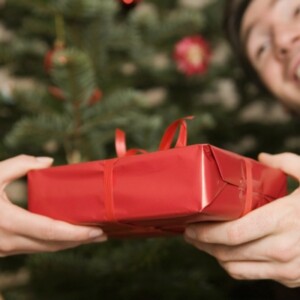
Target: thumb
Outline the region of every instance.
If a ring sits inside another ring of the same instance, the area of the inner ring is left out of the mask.
[[[300,156],[297,155],[292,153],[284,153],[273,155],[265,153],[261,153],[258,158],[260,162],[270,167],[276,168],[281,170],[288,175],[289,175],[295,178],[299,181],[300,181]]]
[[[53,163],[53,159],[49,157],[37,157],[25,155],[20,155],[0,162],[0,184],[2,187],[6,185],[12,181],[27,174],[31,170],[36,169],[40,169],[48,167]]]

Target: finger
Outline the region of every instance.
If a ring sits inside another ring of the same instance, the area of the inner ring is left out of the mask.
[[[267,262],[248,261],[246,262],[232,262],[220,263],[223,268],[228,272],[230,276],[236,279],[241,280],[253,280],[272,279],[276,280],[278,276],[279,269],[279,265],[274,264]]]
[[[219,261],[223,262],[238,261],[270,261],[270,259],[266,257],[266,254],[260,251],[257,251],[257,247],[252,245],[247,245],[247,244],[237,247],[220,245],[216,244],[209,244],[198,242],[191,240],[186,239],[188,243],[190,243],[198,249],[214,257]]]
[[[75,247],[81,244],[77,242],[67,242],[63,243],[53,242],[49,242],[41,241],[20,236],[16,236],[12,237],[10,236],[5,239],[6,240],[2,239],[0,245],[0,257],[4,257],[19,254],[24,254],[44,252],[53,252],[61,250]]]
[[[11,251],[7,251],[9,249],[3,249],[6,250],[1,252],[1,246],[0,249],[0,255],[5,256],[15,255],[20,254],[43,253],[50,252],[55,252],[68,249],[77,247],[84,244],[91,243],[97,243],[104,242],[108,239],[107,238],[106,236],[102,236],[92,241],[80,243],[78,242],[49,242],[34,240],[29,239],[24,237],[24,240],[19,240],[19,245],[15,244]]]
[[[0,182],[3,187],[10,182],[16,179],[25,175],[29,171],[33,169],[39,169],[49,167],[52,163],[54,159],[47,157],[36,157],[24,155],[20,155],[13,158],[8,159],[0,162]]]
[[[278,222],[289,213],[289,207],[285,206],[284,203],[285,198],[268,204],[253,211],[241,218],[236,220],[227,222],[201,223],[195,224],[188,226],[184,234],[189,238],[196,241],[207,243],[230,245],[239,245],[265,237],[279,230]]]
[[[17,206],[15,206],[9,203],[2,203],[3,208],[1,207],[3,213],[0,219],[0,227],[10,232],[11,232],[40,240],[50,241],[73,242],[79,242],[90,241],[103,235],[103,231],[97,227],[73,225],[65,222],[51,219],[47,217],[31,213]]]
[[[285,153],[274,155],[269,154],[265,153],[261,153],[259,156],[259,161],[271,167],[280,169],[281,170],[285,173],[299,180],[300,180],[300,156],[297,155],[292,153]]]
[[[77,242],[61,242],[43,241],[21,236],[12,236],[8,234],[2,234],[0,245],[0,257],[2,257],[19,254],[24,254],[44,252],[54,252],[62,250],[76,247],[88,243],[87,241],[83,243]],[[99,243],[107,240],[107,236],[102,236],[90,242],[94,243],[95,242]]]
[[[230,246],[215,244],[210,244],[198,242],[191,240],[187,238],[186,241],[194,246],[200,250],[205,252],[216,258],[221,262],[246,261],[282,262],[286,263],[294,259],[296,255],[296,250],[292,250],[288,248],[288,244],[284,244],[284,239],[277,236],[269,236],[269,237],[258,240],[238,246]]]
[[[289,287],[300,287],[300,275],[299,268],[294,263],[288,264],[281,264],[265,262],[247,261],[249,262],[231,262],[219,263],[233,278],[240,280],[244,280],[271,279],[279,282]]]

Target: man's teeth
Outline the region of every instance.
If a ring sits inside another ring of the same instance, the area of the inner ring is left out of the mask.
[[[298,80],[300,80],[300,65],[299,65],[296,70],[296,71],[295,75]]]

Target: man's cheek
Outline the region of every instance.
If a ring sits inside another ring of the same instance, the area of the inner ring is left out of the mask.
[[[268,89],[276,95],[274,96],[279,96],[282,92],[283,85],[284,83],[282,75],[278,70],[277,68],[273,68],[268,66],[265,66],[264,70],[262,72],[261,76],[262,80]]]

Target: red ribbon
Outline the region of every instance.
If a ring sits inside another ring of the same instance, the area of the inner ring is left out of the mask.
[[[179,126],[179,131],[176,143],[174,148],[183,147],[187,145],[187,127],[186,120],[190,120],[194,118],[193,116],[189,116],[184,118],[179,119],[170,124],[165,131],[159,146],[159,150],[167,150],[171,148],[171,145],[177,130]],[[147,151],[142,149],[133,149],[127,150],[126,143],[126,137],[125,132],[119,129],[116,129],[115,136],[115,145],[117,156],[118,158],[126,156],[134,155],[138,153],[147,153]]]
[[[115,136],[115,146],[117,155],[117,159],[104,160],[104,194],[105,192],[104,200],[106,212],[107,219],[112,221],[117,222],[115,215],[114,207],[113,190],[113,169],[115,164],[119,158],[138,154],[139,153],[147,153],[147,151],[142,149],[133,149],[127,150],[126,143],[126,137],[125,132],[119,129],[116,129]],[[165,150],[170,149],[173,140],[175,136],[176,132],[179,126],[179,131],[177,140],[174,148],[182,147],[186,146],[187,142],[187,127],[186,120],[193,119],[193,116],[187,116],[189,117],[182,118],[175,121],[169,125],[165,131],[159,146],[159,150]]]
[[[117,222],[117,220],[115,216],[113,193],[113,171],[114,165],[118,159],[111,159],[109,160],[105,160],[104,163],[104,204],[105,204],[107,220],[111,220],[115,222]]]
[[[176,132],[179,126],[179,132],[177,140],[175,146],[175,148],[183,147],[187,145],[187,125],[185,120],[190,120],[194,118],[193,116],[187,116],[189,117],[182,118],[175,121],[167,128],[162,138],[161,142],[159,146],[159,150],[166,150],[171,148],[171,144],[174,138]]]
[[[132,155],[135,155],[139,153],[147,153],[147,151],[142,149],[133,149],[127,150],[126,143],[126,137],[125,132],[119,129],[116,129],[115,136],[115,146],[118,159],[119,158]]]
[[[249,159],[244,159],[246,172],[246,190],[245,201],[244,210],[241,216],[243,216],[250,212],[252,208],[253,196],[253,186],[252,169],[252,165]]]
[[[117,222],[114,211],[113,186],[113,171],[114,165],[118,160],[119,158],[138,154],[139,153],[147,153],[147,151],[142,149],[133,149],[127,150],[126,143],[126,139],[125,132],[119,129],[116,129],[115,141],[115,145],[117,156],[117,158],[104,161],[104,178],[105,204],[107,216],[108,220],[112,220]],[[193,116],[187,116],[189,117],[182,118],[175,121],[168,126],[164,133],[159,146],[159,151],[167,150],[171,148],[171,145],[173,141],[178,128],[179,128],[178,136],[175,144],[175,148],[183,147],[187,145],[187,127],[186,120],[190,120],[193,119]],[[249,160],[245,159],[246,179],[246,190],[244,210],[243,211],[242,216],[246,214],[251,211],[252,207],[253,180],[252,179],[252,166]]]

